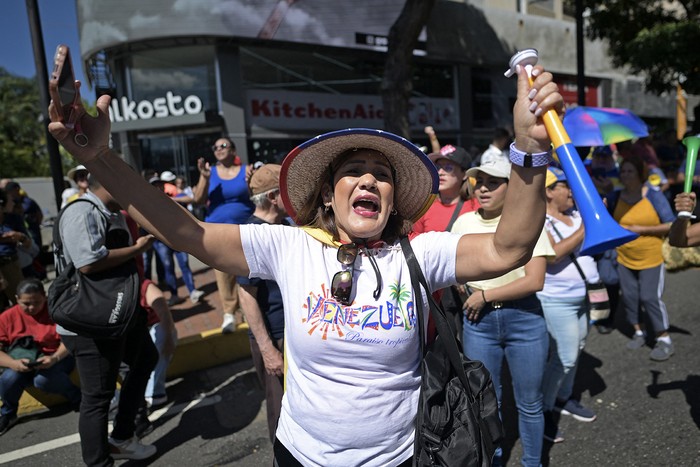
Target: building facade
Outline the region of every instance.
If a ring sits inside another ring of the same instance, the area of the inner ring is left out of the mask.
[[[324,132],[346,127],[383,127],[383,117],[380,90],[388,32],[403,7],[404,0],[367,1],[273,0],[83,0],[77,3],[82,58],[98,94],[109,93],[114,97],[110,110],[114,146],[138,169],[170,170],[185,176],[190,183],[197,183],[196,160],[201,157],[213,160],[210,147],[216,138],[225,134],[233,140],[244,161],[277,161],[299,143]],[[488,144],[493,127],[510,125],[516,83],[502,76],[511,55],[519,49],[533,47],[540,51],[540,60],[554,75],[568,102],[576,102],[575,21],[563,13],[561,0],[537,1],[464,1],[438,0],[414,52],[415,72],[410,114],[411,136],[416,143],[428,143],[422,128],[432,124],[441,140],[467,146]],[[602,43],[586,42],[587,105],[629,107],[643,117],[674,118],[674,102],[643,94],[638,81],[611,67]]]

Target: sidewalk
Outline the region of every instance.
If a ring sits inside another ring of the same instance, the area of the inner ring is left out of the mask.
[[[242,326],[231,334],[221,334],[222,314],[215,277],[214,270],[190,255],[190,266],[192,270],[196,287],[206,293],[197,305],[190,303],[188,291],[180,279],[179,282],[178,295],[187,298],[184,302],[171,308],[178,335],[178,344],[172,361],[168,369],[168,379],[193,371],[212,367],[249,357],[250,351],[247,325]],[[20,401],[19,415],[28,414],[63,402],[59,396],[48,395],[34,388],[29,388],[23,395]],[[77,372],[73,373],[74,382],[78,385]],[[179,279],[181,274],[176,266],[176,274]],[[170,296],[166,293],[166,299]]]

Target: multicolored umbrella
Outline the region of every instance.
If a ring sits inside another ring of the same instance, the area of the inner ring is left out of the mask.
[[[602,146],[641,137],[648,136],[648,129],[646,124],[638,117],[627,109],[619,108],[603,108],[579,106],[566,111],[563,121],[564,126],[574,146]]]

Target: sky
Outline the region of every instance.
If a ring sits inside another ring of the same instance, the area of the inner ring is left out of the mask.
[[[39,8],[39,15],[42,26],[44,49],[47,65],[47,74],[53,69],[53,56],[57,45],[61,43],[67,44],[71,50],[76,78],[84,83],[81,92],[84,98],[90,102],[94,102],[94,91],[88,89],[80,60],[79,37],[77,23],[76,0],[35,0]],[[0,43],[5,44],[0,49],[0,66],[12,74],[30,78],[36,76],[36,72],[28,16],[26,6],[26,0],[0,0],[2,11],[0,15]]]

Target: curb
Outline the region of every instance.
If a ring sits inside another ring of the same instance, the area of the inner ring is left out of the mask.
[[[167,378],[170,379],[194,371],[206,369],[250,357],[250,347],[247,324],[243,324],[231,334],[222,334],[220,329],[210,330],[178,340],[174,355],[167,372]],[[65,399],[61,396],[47,393],[33,387],[29,387],[24,392],[19,402],[18,415],[25,415],[37,412],[64,403]],[[76,369],[71,373],[71,380],[79,387],[79,377]]]

